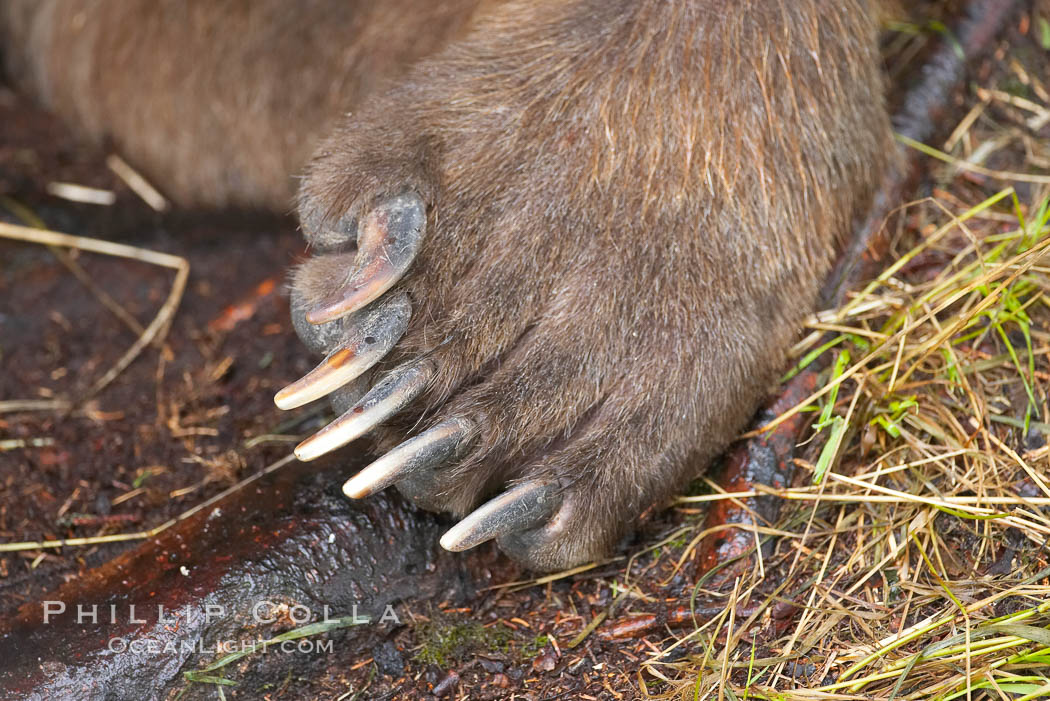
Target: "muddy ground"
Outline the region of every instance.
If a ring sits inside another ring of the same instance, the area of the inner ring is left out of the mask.
[[[331,418],[328,408],[313,406],[285,414],[273,406],[273,393],[311,368],[314,361],[295,337],[289,318],[284,275],[305,253],[293,220],[250,213],[156,213],[106,166],[106,152],[86,147],[50,116],[5,89],[0,98],[0,219],[14,224],[41,223],[48,228],[184,256],[192,266],[187,288],[162,349],[150,347],[95,397],[84,395],[138,337],[45,246],[0,239],[0,367],[0,538],[0,542],[43,541],[149,530],[288,455],[293,444]],[[602,643],[595,634],[573,651],[565,645],[614,601],[611,583],[624,576],[623,559],[574,577],[513,592],[499,586],[530,577],[487,547],[469,556],[480,594],[469,602],[415,601],[404,606],[409,618],[336,645],[321,664],[301,665],[306,676],[290,675],[282,688],[264,690],[266,698],[334,697],[368,688],[363,698],[416,698],[433,691],[446,696],[470,687],[472,698],[632,698],[637,690],[635,671],[648,650],[646,641]],[[137,544],[133,542],[0,553],[0,612],[8,612]],[[175,275],[167,268],[74,250],[71,255],[92,281],[145,327],[169,293]],[[112,191],[117,197],[111,206],[73,203],[47,193],[50,183],[65,182]],[[695,516],[673,513],[654,521],[642,537],[658,543],[660,533]],[[255,698],[261,689],[225,688],[227,697]],[[691,585],[680,576],[670,590],[687,596]],[[336,465],[336,477],[353,473]]]

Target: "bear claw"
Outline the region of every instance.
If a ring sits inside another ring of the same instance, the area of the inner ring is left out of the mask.
[[[280,390],[274,397],[275,404],[282,409],[292,409],[328,395],[357,378],[386,356],[406,330],[411,313],[411,305],[407,295],[402,292],[380,301],[347,320],[343,341],[316,367],[299,380]]]
[[[453,418],[442,422],[421,434],[406,441],[369,465],[345,483],[343,489],[344,493],[351,498],[361,498],[369,496],[397,482],[403,492],[414,492],[406,495],[418,501],[430,491],[413,489],[414,482],[421,480],[429,483],[425,475],[459,456],[474,436],[475,428],[472,422]]]
[[[392,371],[368,391],[366,395],[339,417],[296,447],[295,454],[300,461],[310,461],[348,444],[398,413],[421,394],[435,375],[435,367],[428,360],[403,366]]]
[[[440,543],[445,549],[452,551],[463,551],[474,547],[494,538],[533,528],[549,517],[553,511],[556,490],[553,484],[546,482],[527,482],[510,489],[485,503],[460,521],[442,536]]]
[[[364,217],[358,226],[356,267],[339,289],[306,313],[306,320],[314,325],[330,322],[357,311],[378,298],[402,277],[418,253],[426,228],[426,208],[422,199],[416,192],[408,192],[381,202]]]

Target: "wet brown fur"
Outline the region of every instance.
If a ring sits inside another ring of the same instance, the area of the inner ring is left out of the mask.
[[[411,496],[427,506],[463,514],[510,482],[550,478],[564,487],[562,509],[546,527],[500,539],[504,550],[542,570],[567,566],[606,552],[644,509],[664,499],[726,447],[767,392],[853,218],[866,208],[893,148],[882,91],[873,7],[863,0],[509,0],[502,2],[392,2],[375,9],[335,0],[242,2],[64,1],[7,5],[5,50],[22,82],[95,138],[108,137],[183,203],[285,206],[289,173],[300,172],[310,146],[342,110],[351,110],[317,149],[298,199],[304,231],[319,252],[296,275],[300,295],[320,300],[345,277],[344,249],[358,215],[384,196],[415,188],[428,203],[429,228],[422,252],[401,285],[413,301],[412,324],[385,366],[426,354],[442,370],[415,409],[384,431],[383,448],[446,417],[471,417],[480,427],[474,450]],[[160,4],[169,14],[184,6],[185,21],[154,22]],[[247,16],[247,4],[260,14],[240,29],[228,29]],[[200,27],[227,27],[228,40]]]

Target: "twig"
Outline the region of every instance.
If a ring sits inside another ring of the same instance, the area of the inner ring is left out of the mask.
[[[117,243],[66,234],[38,228],[21,226],[0,222],[0,237],[47,245],[74,248],[112,256],[135,260],[176,270],[176,275],[168,296],[152,321],[122,357],[80,397],[77,403],[81,403],[103,389],[119,375],[141,352],[146,346],[163,336],[182,298],[190,268],[188,261],[182,257]]]
[[[106,160],[107,166],[133,191],[148,205],[156,211],[161,212],[168,210],[168,202],[161,193],[140,174],[118,155],[112,153]]]
[[[293,453],[273,463],[257,473],[245,479],[177,516],[149,530],[130,533],[90,537],[53,540],[0,543],[0,552],[13,552],[73,546],[79,546],[147,539],[155,536],[174,525],[213,505],[250,484],[295,460]]]

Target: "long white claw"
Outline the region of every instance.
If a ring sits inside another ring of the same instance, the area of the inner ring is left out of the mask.
[[[528,482],[517,486],[485,503],[446,532],[440,541],[441,546],[450,551],[466,550],[504,534],[526,529],[534,526],[550,516],[553,511],[556,499],[554,486],[550,483]]]
[[[461,419],[449,419],[402,444],[368,466],[344,484],[343,491],[350,498],[363,498],[381,490],[407,476],[422,470],[435,468],[455,457],[461,446],[473,433],[473,424]]]
[[[401,292],[378,302],[361,311],[346,323],[347,339],[314,369],[302,378],[279,391],[274,398],[275,404],[282,409],[292,409],[325,396],[361,375],[386,355],[405,332],[411,313],[411,306],[406,293]]]
[[[425,361],[394,369],[359,401],[339,417],[296,447],[295,454],[300,461],[310,461],[345,445],[363,435],[398,412],[422,393],[435,374],[435,367],[430,361]]]
[[[341,288],[305,314],[307,321],[313,324],[321,324],[337,319],[362,308],[391,288],[404,274],[419,251],[426,230],[426,213],[424,201],[414,191],[386,199],[363,217],[358,227],[356,267]]]

